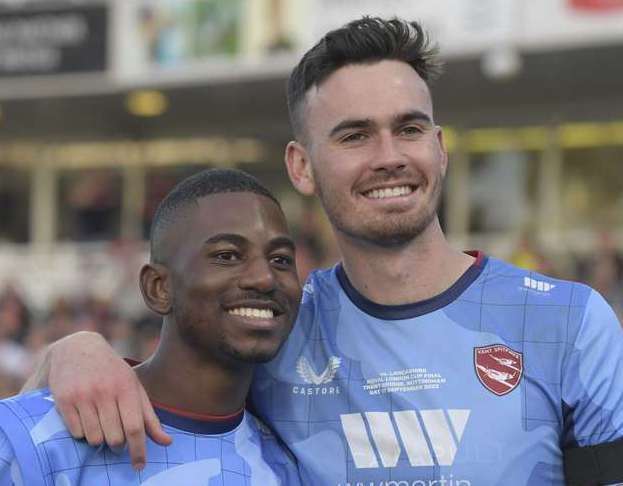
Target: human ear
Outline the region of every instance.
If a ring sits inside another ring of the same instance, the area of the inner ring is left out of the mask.
[[[299,141],[290,141],[286,147],[285,154],[285,163],[289,177],[294,187],[301,193],[305,195],[313,195],[315,192],[315,183],[311,166],[311,161],[307,150]]]
[[[448,153],[445,144],[442,127],[436,125],[438,146],[440,151],[441,163],[441,169],[442,177],[445,177],[447,171],[449,158],[448,157]]]
[[[160,315],[168,315],[171,311],[172,303],[172,296],[170,290],[170,275],[168,269],[164,265],[160,264],[149,263],[144,265],[140,271],[139,282],[141,291],[145,304],[153,311]]]

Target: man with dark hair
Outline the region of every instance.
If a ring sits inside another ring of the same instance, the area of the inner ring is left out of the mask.
[[[289,77],[287,87],[287,101],[291,125],[295,136],[299,141],[305,138],[305,118],[304,107],[309,89],[318,86],[333,73],[346,65],[371,63],[383,60],[394,60],[404,62],[417,72],[421,79],[427,82],[432,82],[441,74],[442,64],[437,56],[438,50],[430,41],[420,25],[415,22],[407,22],[397,19],[385,20],[378,18],[365,17],[329,33],[304,55]]]
[[[117,454],[106,447],[95,448],[72,438],[54,406],[54,401],[46,388],[0,401],[0,485],[7,485],[173,485],[285,485],[299,484],[296,463],[266,427],[244,409],[255,364],[271,360],[287,337],[295,317],[301,295],[294,260],[294,249],[279,202],[253,176],[234,170],[205,170],[181,182],[165,197],[155,215],[151,237],[151,259],[140,271],[140,286],[146,305],[163,318],[160,344],[152,357],[134,368],[173,444],[167,447],[148,441],[148,461],[140,471],[133,470],[128,452]],[[110,447],[119,446],[123,441],[109,441]],[[94,421],[101,412],[92,409]]]
[[[269,423],[296,455],[305,485],[383,485],[436,486],[591,484],[622,481],[623,419],[623,332],[607,303],[589,287],[525,271],[478,252],[464,253],[451,247],[441,229],[437,213],[448,162],[441,128],[435,124],[429,85],[440,67],[418,23],[365,17],[328,34],[305,55],[290,77],[288,100],[296,140],[286,146],[286,165],[291,181],[299,192],[319,197],[332,224],[343,260],[332,269],[312,273],[305,285],[297,325],[278,358],[257,370],[251,393],[256,412]],[[84,344],[98,361],[112,362],[112,353],[95,336],[74,337],[51,350],[50,385],[60,396],[70,421],[87,406],[112,407],[127,396],[117,392],[103,400],[94,400],[92,390],[98,374],[85,372],[67,382],[61,379],[85,361],[70,354]],[[118,383],[130,390],[137,385],[117,357],[114,373],[107,379],[105,390],[114,390]],[[112,416],[119,423],[145,416],[150,430],[149,411],[137,402]],[[100,424],[84,421],[78,434],[100,429]]]
[[[161,201],[153,217],[150,234],[150,259],[156,263],[166,263],[166,250],[164,246],[167,241],[166,232],[171,225],[179,222],[181,208],[192,204],[196,204],[198,199],[213,194],[243,192],[248,192],[264,196],[270,199],[281,208],[280,202],[255,178],[241,171],[213,169],[209,171],[204,171],[188,178],[178,185]]]

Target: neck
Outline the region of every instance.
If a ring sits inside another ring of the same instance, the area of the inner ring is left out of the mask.
[[[163,325],[161,341],[153,356],[135,368],[136,372],[150,399],[170,407],[193,413],[215,415],[231,415],[244,408],[254,369],[251,364],[228,368],[219,363],[208,361],[197,355],[197,351],[183,344],[174,331],[175,325]]]
[[[474,258],[451,247],[445,237],[436,218],[423,232],[410,242],[398,247],[390,247],[362,242],[338,233],[336,237],[342,254],[344,268],[352,285],[363,295],[375,303],[386,305],[396,305],[413,303],[434,297],[452,286],[473,263]]]

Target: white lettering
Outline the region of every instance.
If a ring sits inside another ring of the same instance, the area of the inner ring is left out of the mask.
[[[307,387],[301,386],[292,386],[292,393],[298,395],[340,395],[340,387],[338,386],[320,387],[322,386],[311,386]]]
[[[423,410],[420,412],[424,424],[426,428],[435,454],[439,465],[446,466],[452,465],[457,449],[444,414],[443,410]]]
[[[367,435],[366,427],[361,414],[355,413],[353,414],[344,414],[340,416],[343,429],[345,435],[356,467],[359,468],[378,468],[378,463],[374,451]]]
[[[357,413],[340,415],[343,430],[356,468],[378,468],[377,453],[384,468],[393,468],[397,466],[401,451],[401,446],[391,419],[393,417],[405,451],[411,465],[415,467],[426,466],[452,466],[458,448],[454,441],[452,430],[460,443],[470,412],[469,410],[424,410],[418,411],[425,429],[421,427],[416,410],[392,412],[368,412],[364,414]],[[366,428],[366,420],[370,431],[371,438]]]
[[[364,481],[337,483],[337,486],[471,486],[471,481],[458,479],[454,480],[454,476],[452,475],[448,478],[442,475],[439,479],[427,480],[404,480],[406,479],[397,480]]]

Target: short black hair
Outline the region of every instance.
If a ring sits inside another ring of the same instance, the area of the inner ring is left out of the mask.
[[[208,169],[197,173],[181,181],[166,195],[157,208],[152,221],[150,235],[150,245],[151,261],[157,263],[164,263],[165,258],[164,251],[162,247],[163,237],[168,226],[175,221],[179,210],[191,205],[197,205],[198,199],[212,194],[225,193],[248,192],[253,193],[267,197],[276,203],[281,210],[281,205],[272,193],[255,177],[243,171],[235,169]]]
[[[289,77],[287,88],[287,97],[290,120],[294,136],[300,139],[304,132],[303,111],[305,95],[312,86],[318,86],[335,71],[349,64],[360,64],[377,62],[383,60],[398,60],[409,64],[428,85],[441,74],[442,63],[437,56],[438,50],[437,46],[432,44],[419,23],[396,18],[388,19],[365,16],[328,33],[304,55]]]

